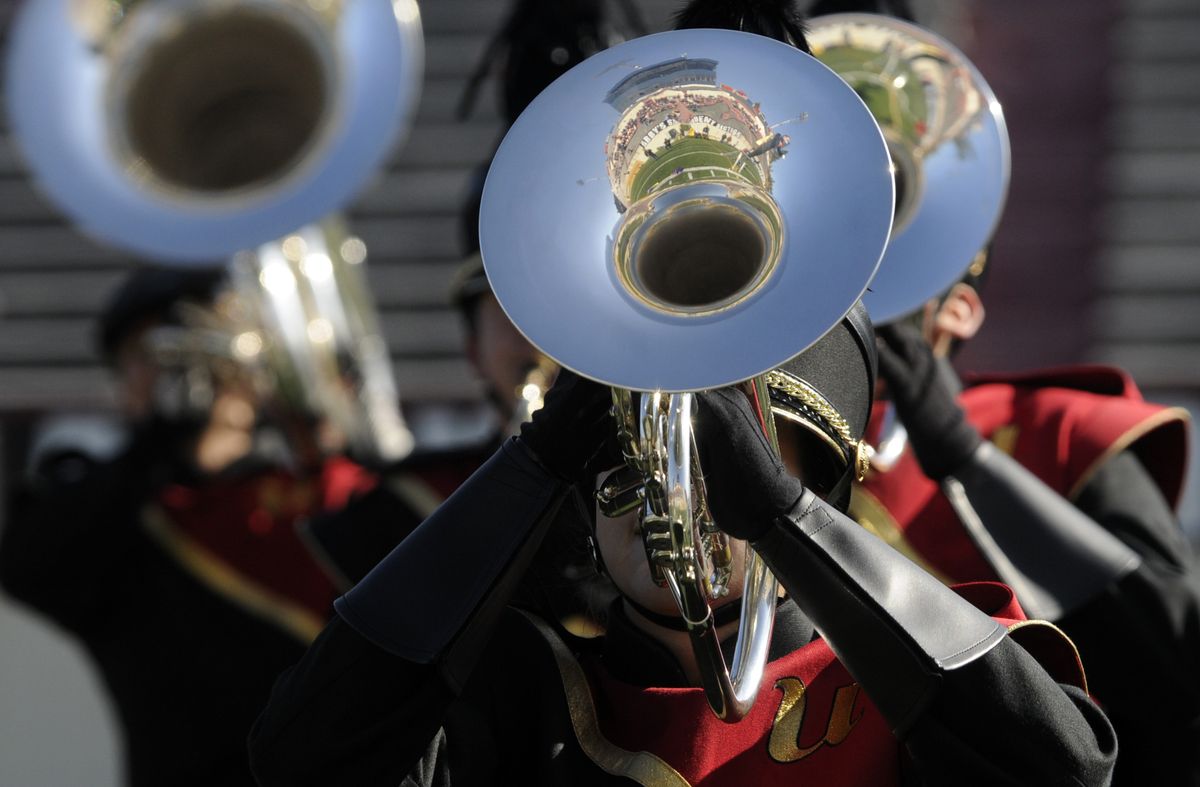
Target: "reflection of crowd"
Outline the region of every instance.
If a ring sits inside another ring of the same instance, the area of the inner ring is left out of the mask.
[[[975,122],[978,116],[987,109],[982,96],[972,85],[968,74],[936,52],[906,52],[895,64],[902,63],[912,69],[916,76],[907,76],[906,83],[920,82],[926,99],[922,112],[911,107],[906,89],[895,87],[901,72],[887,67],[877,71],[872,63],[862,69],[845,73],[842,77],[884,92],[897,115],[886,122],[906,134],[916,134],[911,142],[927,155],[948,141],[958,141]]]
[[[920,148],[927,154],[949,140],[959,140],[975,122],[978,116],[987,109],[980,93],[973,88],[968,75],[942,58],[936,57],[927,57],[911,62],[926,87],[926,95],[940,95],[942,100],[927,105],[926,118],[919,118],[915,120],[916,131],[921,137]],[[929,90],[928,85],[934,86],[934,90]]]
[[[610,180],[618,191],[624,191],[638,152],[642,154],[644,160],[654,160],[682,136],[691,135],[714,139],[737,149],[745,151],[771,137],[771,132],[757,105],[752,103],[743,95],[727,87],[719,88],[704,87],[700,90],[665,88],[634,103],[617,124],[612,135],[606,141],[604,151],[607,159]]]

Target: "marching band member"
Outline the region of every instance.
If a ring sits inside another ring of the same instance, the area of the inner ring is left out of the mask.
[[[74,451],[40,457],[27,484],[15,495],[0,545],[0,581],[7,593],[53,620],[81,641],[95,661],[113,699],[124,736],[126,773],[130,785],[252,785],[244,739],[278,672],[296,660],[327,619],[341,587],[297,532],[297,523],[323,510],[340,506],[373,483],[369,472],[338,456],[290,470],[264,462],[252,451],[261,400],[242,370],[185,354],[165,360],[154,344],[164,335],[195,334],[184,315],[211,311],[221,286],[222,274],[144,268],[125,281],[101,319],[101,347],[117,373],[132,434],[123,452],[111,461],[95,461]]]
[[[886,302],[888,324],[879,330],[879,358],[885,393],[868,434],[878,450],[869,475],[855,492],[851,515],[946,581],[999,580],[1011,585],[1027,612],[1058,624],[1077,645],[1088,671],[1090,689],[1112,719],[1122,745],[1116,772],[1117,783],[1190,783],[1200,777],[1200,683],[1195,672],[1200,656],[1200,570],[1175,517],[1187,456],[1187,413],[1145,402],[1128,374],[1097,365],[973,379],[964,390],[947,359],[954,349],[977,334],[986,314],[978,286],[988,271],[988,242],[1003,203],[1007,174],[989,162],[1003,148],[985,142],[992,111],[975,90],[988,90],[966,59],[930,32],[883,17],[858,14],[813,19],[813,48],[862,93],[893,145],[907,224],[897,231],[867,300],[869,309]],[[917,73],[926,87],[926,115],[904,115],[878,100],[885,90],[907,91]],[[1134,676],[1153,675],[1171,688],[1169,701]],[[944,165],[956,152],[951,142],[977,151],[957,166]],[[827,3],[839,10],[872,9],[872,3]],[[939,101],[952,113],[927,125]],[[968,110],[961,121],[953,118],[954,107]]]
[[[403,460],[381,470],[381,483],[368,493],[357,497],[347,508],[312,519],[307,531],[352,583],[357,581],[417,526],[494,452],[507,435],[516,433],[538,406],[557,369],[516,330],[491,292],[478,251],[479,207],[486,164],[473,180],[461,210],[462,244],[467,253],[451,281],[449,300],[464,326],[464,354],[483,390],[494,429],[476,443],[431,449],[420,446]],[[460,115],[471,112],[481,83],[492,70],[499,70],[499,102],[508,125],[550,83],[580,61],[608,45],[613,33],[603,5],[586,1],[520,0],[489,42],[462,96]],[[541,598],[548,615],[579,630],[593,625],[587,612],[593,596],[606,596],[603,584],[596,581],[586,551],[569,538],[562,544],[567,551],[536,569],[544,583],[530,583],[527,588]]]
[[[306,531],[344,575],[348,586],[357,582],[406,537],[487,460],[506,437],[504,428],[516,430],[531,416],[530,402],[521,396],[524,388],[534,385],[538,404],[557,370],[512,325],[491,292],[478,254],[471,255],[459,268],[449,296],[462,318],[466,333],[466,356],[483,384],[497,428],[478,443],[427,450],[419,448],[403,460],[381,470],[378,486],[352,499],[346,507],[318,515],[306,523]],[[611,594],[605,582],[594,574],[589,552],[581,539],[585,517],[574,517],[562,530],[530,569],[531,581],[523,582],[521,595],[549,618],[581,634],[596,626],[593,609]]]
[[[1000,585],[966,590],[1001,601],[992,618],[862,530],[780,465],[762,435],[749,399],[737,388],[702,394],[700,434],[711,506],[726,532],[754,547],[784,584],[791,599],[780,606],[765,687],[773,689],[739,725],[724,725],[705,706],[685,635],[669,624],[672,597],[652,582],[634,521],[596,518],[596,539],[603,566],[621,592],[601,640],[566,639],[532,613],[505,606],[520,575],[576,489],[621,463],[613,444],[609,389],[564,372],[533,420],[337,605],[339,613],[302,661],[282,677],[250,740],[257,776],[265,785],[494,783],[791,784],[960,784],[966,773],[974,784],[1106,784],[1116,749],[1110,726],[1085,693],[1073,651],[1052,632],[1043,643],[1049,664],[1062,665],[1059,685],[1005,629],[1023,630]],[[859,357],[855,438],[867,411],[870,351]],[[737,623],[724,622],[719,635],[730,636]],[[820,448],[800,451],[813,465]]]
[[[625,464],[610,414],[613,398],[608,388],[563,371],[532,420],[336,605],[339,613],[299,664],[282,677],[250,740],[256,773],[264,784],[621,783],[662,784],[827,783],[1028,784],[1107,784],[1116,750],[1109,723],[1085,693],[1074,649],[1053,629],[1026,623],[1004,588],[994,585],[951,591],[848,519],[839,509],[871,404],[876,349],[865,314],[858,305],[811,348],[773,373],[772,409],[790,409],[780,461],[764,434],[764,407],[739,386],[699,393],[697,439],[712,518],[733,541],[734,564],[750,544],[786,588],[760,698],[737,725],[720,722],[707,707],[698,664],[668,592],[656,584],[640,531],[650,520],[595,514],[597,561],[619,590],[602,639],[567,638],[512,595],[548,534],[563,533],[562,513]],[[710,53],[632,42],[653,67],[620,71],[598,114],[615,109],[623,119],[606,136],[613,193],[572,191],[640,222],[643,194],[655,194],[631,160],[668,179],[687,175],[660,163],[672,138],[658,119],[663,112],[687,113],[689,129],[677,148],[720,150],[731,135],[748,150],[768,132],[760,104],[715,76],[719,62],[782,52],[776,43],[724,38],[706,30],[691,43],[723,40],[731,50]],[[746,3],[735,26],[804,45],[802,26],[788,3]],[[782,149],[757,162],[732,156],[708,168],[767,185]],[[662,154],[646,165],[621,133],[642,123]],[[737,627],[719,605],[710,635],[725,640]],[[614,51],[579,73],[585,83],[624,54]],[[691,118],[706,99],[719,116],[703,128]],[[729,112],[721,142],[708,132]],[[703,13],[684,14],[690,24],[709,25]],[[542,99],[530,108],[547,113],[553,102]],[[727,598],[735,601],[743,591],[734,580]],[[706,226],[684,225],[704,239]],[[524,128],[541,128],[539,113]]]
[[[1200,569],[1174,515],[1187,455],[1186,418],[1181,411],[1144,402],[1129,375],[1105,367],[1082,367],[983,379],[961,390],[946,361],[933,348],[968,339],[982,321],[982,304],[972,285],[963,282],[927,306],[927,334],[902,321],[880,329],[880,368],[890,402],[906,431],[908,446],[890,469],[874,468],[855,495],[858,518],[880,533],[901,534],[900,543],[934,572],[953,581],[999,579],[1011,584],[1033,613],[1057,623],[1075,642],[1088,669],[1089,687],[1112,719],[1121,743],[1116,783],[1186,783],[1200,774],[1196,735],[1200,727],[1200,687],[1196,672],[1200,650]],[[1169,701],[1132,677],[1149,674],[1171,686]]]

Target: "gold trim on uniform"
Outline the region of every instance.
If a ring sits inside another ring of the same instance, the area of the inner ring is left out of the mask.
[[[1087,484],[1104,464],[1148,434],[1163,425],[1176,421],[1186,424],[1191,421],[1189,411],[1179,407],[1168,407],[1140,422],[1124,433],[1107,448],[1078,478],[1066,495],[1068,500],[1074,501]],[[1167,501],[1173,510],[1176,506],[1176,501]]]
[[[849,425],[841,414],[818,392],[805,382],[794,376],[776,369],[768,372],[766,378],[769,386],[778,390],[785,395],[797,400],[817,413],[838,435],[846,446],[852,446],[856,443]],[[846,448],[838,447],[844,454]]]
[[[772,727],[768,745],[768,752],[772,759],[781,763],[792,763],[810,756],[826,745],[836,746],[844,741],[862,716],[854,717],[853,709],[861,688],[856,684],[839,687],[836,692],[826,728],[821,738],[809,746],[800,747],[799,737],[807,709],[807,687],[799,677],[786,677],[777,680],[774,687],[783,693]]]
[[[662,759],[648,752],[628,752],[607,740],[600,729],[590,685],[582,668],[574,656],[554,631],[543,621],[531,614],[518,610],[538,632],[550,647],[560,674],[573,730],[582,750],[591,761],[607,773],[629,779],[647,787],[691,787],[685,778]]]
[[[221,596],[228,599],[249,612],[276,625],[306,644],[311,643],[324,627],[325,621],[304,607],[269,589],[259,585],[240,573],[215,554],[177,529],[172,521],[160,507],[152,504],[143,509],[142,523],[145,530],[164,550],[204,584]]]
[[[866,443],[860,440],[854,445],[856,466],[855,477],[856,482],[862,482],[865,478],[871,467],[871,459],[872,453]]]
[[[777,401],[772,401],[771,408],[773,415],[798,426],[814,436],[831,449],[841,462],[847,462],[846,448],[835,440],[824,430],[812,423],[810,419],[803,416]]]
[[[878,498],[861,485],[854,485],[847,514],[865,529],[885,542],[901,554],[946,585],[957,584],[954,580],[933,567],[907,540],[899,524]]]
[[[765,375],[768,386],[777,390],[786,397],[796,400],[817,414],[841,439],[840,445],[818,426],[810,423],[804,416],[789,409],[786,404],[778,401],[772,402],[772,413],[805,428],[835,450],[845,463],[853,468],[858,482],[864,479],[870,464],[870,452],[864,442],[854,439],[850,425],[838,411],[817,391],[801,379],[777,369],[769,372]]]
[[[990,442],[1000,451],[1010,456],[1013,456],[1020,430],[1016,424],[1007,424],[997,428],[989,438]]]
[[[1021,642],[1023,631],[1032,630],[1043,631],[1050,630],[1057,634],[1073,651],[1079,671],[1078,677],[1083,685],[1077,686],[1090,695],[1085,669],[1077,647],[1071,638],[1058,626],[1048,621],[1037,619],[1032,620],[1018,621],[1008,626],[1007,633],[1012,640],[1025,647]],[[1052,675],[1057,682],[1065,682],[1059,679],[1065,676]],[[1047,665],[1042,665],[1044,669]]]

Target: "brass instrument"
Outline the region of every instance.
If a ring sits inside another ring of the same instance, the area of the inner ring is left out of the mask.
[[[876,325],[910,314],[928,300],[944,292],[970,268],[995,231],[1005,204],[1010,174],[1010,148],[1003,114],[996,96],[973,64],[945,39],[923,28],[889,17],[866,14],[837,14],[809,19],[807,37],[815,55],[836,72],[862,97],[882,128],[893,163],[897,185],[897,212],[892,238],[880,270],[864,300]]]
[[[752,707],[763,674],[778,593],[776,581],[757,556],[748,551],[738,644],[730,671],[718,644],[711,603],[727,593],[733,571],[727,539],[708,513],[702,473],[694,457],[693,392],[748,381],[763,413],[761,425],[773,441],[774,433],[764,373],[802,351],[842,318],[867,287],[886,245],[893,212],[893,187],[884,139],[860,100],[833,73],[794,48],[750,34],[691,29],[637,39],[597,54],[551,85],[517,120],[497,152],[484,187],[480,231],[485,268],[501,306],[527,339],[560,364],[613,387],[614,408],[626,463],[637,472],[633,482],[616,473],[597,497],[606,514],[639,509],[647,557],[658,580],[671,591],[688,628],[707,699],[717,717],[734,723]]]
[[[550,358],[539,354],[538,361],[530,367],[522,381],[515,390],[515,406],[508,423],[507,433],[511,435],[518,434],[522,425],[531,420],[535,412],[543,406],[545,396],[557,375],[558,367]]]
[[[387,462],[407,455],[414,442],[401,417],[391,363],[361,266],[367,250],[331,213],[344,205],[382,165],[415,108],[423,61],[420,19],[413,0],[26,0],[14,24],[9,46],[6,92],[13,130],[38,185],[85,231],[104,242],[174,264],[209,264],[228,257],[233,300],[188,338],[158,336],[156,351],[242,365],[273,396],[292,410],[320,415],[360,458]]]
[[[364,275],[366,248],[362,241],[350,235],[340,220],[329,218],[320,223],[306,226],[279,241],[262,244],[255,251],[238,253],[230,267],[234,292],[253,313],[254,323],[263,327],[263,342],[241,337],[235,339],[235,347],[267,358],[278,394],[294,409],[322,415],[339,434],[355,458],[383,464],[401,459],[411,451],[415,442],[397,407],[399,399],[388,352]]]
[[[158,410],[167,417],[206,418],[220,384],[242,384],[252,391],[264,415],[315,416],[320,422],[313,445],[287,446],[302,453],[348,451],[354,458],[376,465],[397,461],[411,452],[415,442],[397,407],[398,397],[389,356],[363,276],[366,249],[361,240],[348,234],[341,221],[332,217],[319,224],[306,226],[285,238],[236,255],[226,270],[226,279],[209,305],[183,301],[174,306],[178,324],[154,326],[146,335],[146,348],[161,370],[168,370]]]

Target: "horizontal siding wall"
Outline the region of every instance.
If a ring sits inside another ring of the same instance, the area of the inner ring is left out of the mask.
[[[1192,0],[1125,0],[1115,45],[1117,63],[1113,76],[1114,111],[1110,131],[1112,152],[1106,174],[1108,200],[1103,227],[1105,245],[1100,257],[1099,296],[1093,308],[1094,358],[1127,367],[1144,388],[1200,390],[1200,4]]]
[[[1006,76],[1013,44],[1032,54],[1047,43],[978,24],[961,34],[948,30],[979,62],[1011,108],[1015,148],[1021,156],[1001,237],[1012,254],[1000,257],[989,294],[995,309],[988,329],[966,352],[976,369],[1016,365],[1042,350],[1055,361],[1089,356],[1126,365],[1147,385],[1196,386],[1200,377],[1200,332],[1193,317],[1200,290],[1200,58],[1200,5],[1190,0],[1124,0],[1123,15],[1114,27],[1116,60],[1105,76],[1113,83],[1111,110],[1091,136],[1038,134],[1038,128],[1072,120],[1024,97],[1029,83],[1021,73]],[[413,405],[478,402],[480,391],[460,352],[461,329],[445,304],[445,292],[460,255],[458,210],[474,168],[489,154],[501,131],[494,85],[484,84],[473,118],[462,124],[453,117],[464,82],[508,4],[497,0],[438,0],[422,6],[428,57],[424,89],[412,134],[386,168],[350,207],[351,222],[370,247],[369,276],[379,302],[404,399]],[[101,304],[131,263],[124,253],[95,244],[72,229],[31,186],[0,115],[0,413],[105,406],[111,402],[111,388],[93,352],[90,327]],[[1056,333],[1038,316],[1052,305],[1043,282],[1027,277],[1009,288],[1001,267],[1032,251],[1049,249],[1066,257],[1098,244],[1095,269],[1073,271],[1086,288],[1082,295],[1055,279],[1056,295],[1070,316]],[[1083,201],[1087,190],[1111,194],[1098,220],[1073,224],[1058,218]],[[956,3],[930,0],[918,4],[924,19],[964,18]],[[1034,93],[1058,95],[1072,72],[1045,68]],[[659,0],[639,5],[653,30],[662,28],[673,3]],[[1016,30],[1030,31],[1029,14],[1056,15],[1049,6],[1022,1]],[[0,0],[0,31],[6,33],[16,3]],[[1097,143],[1105,146],[1106,166],[1095,167]],[[1012,330],[1002,329],[1002,312],[1013,312]],[[1003,18],[1002,7],[984,3],[995,11],[986,21]],[[1005,355],[1005,346],[1020,348],[1016,358]],[[1023,119],[1024,104],[1037,114]]]
[[[424,87],[412,132],[385,168],[348,210],[352,230],[365,240],[369,251],[368,276],[378,300],[403,399],[415,408],[442,403],[464,405],[479,402],[481,391],[461,353],[462,329],[446,302],[449,283],[461,256],[459,211],[474,169],[490,154],[502,131],[495,85],[490,81],[482,87],[475,111],[466,123],[455,119],[463,85],[510,4],[498,0],[438,0],[421,4],[427,56]],[[73,229],[31,185],[16,146],[0,117],[0,414],[110,407],[113,389],[93,350],[92,328],[97,312],[133,262],[123,252],[97,244]],[[648,24],[661,30],[674,3],[658,0],[638,5]],[[0,28],[6,36],[17,3],[0,0]]]

